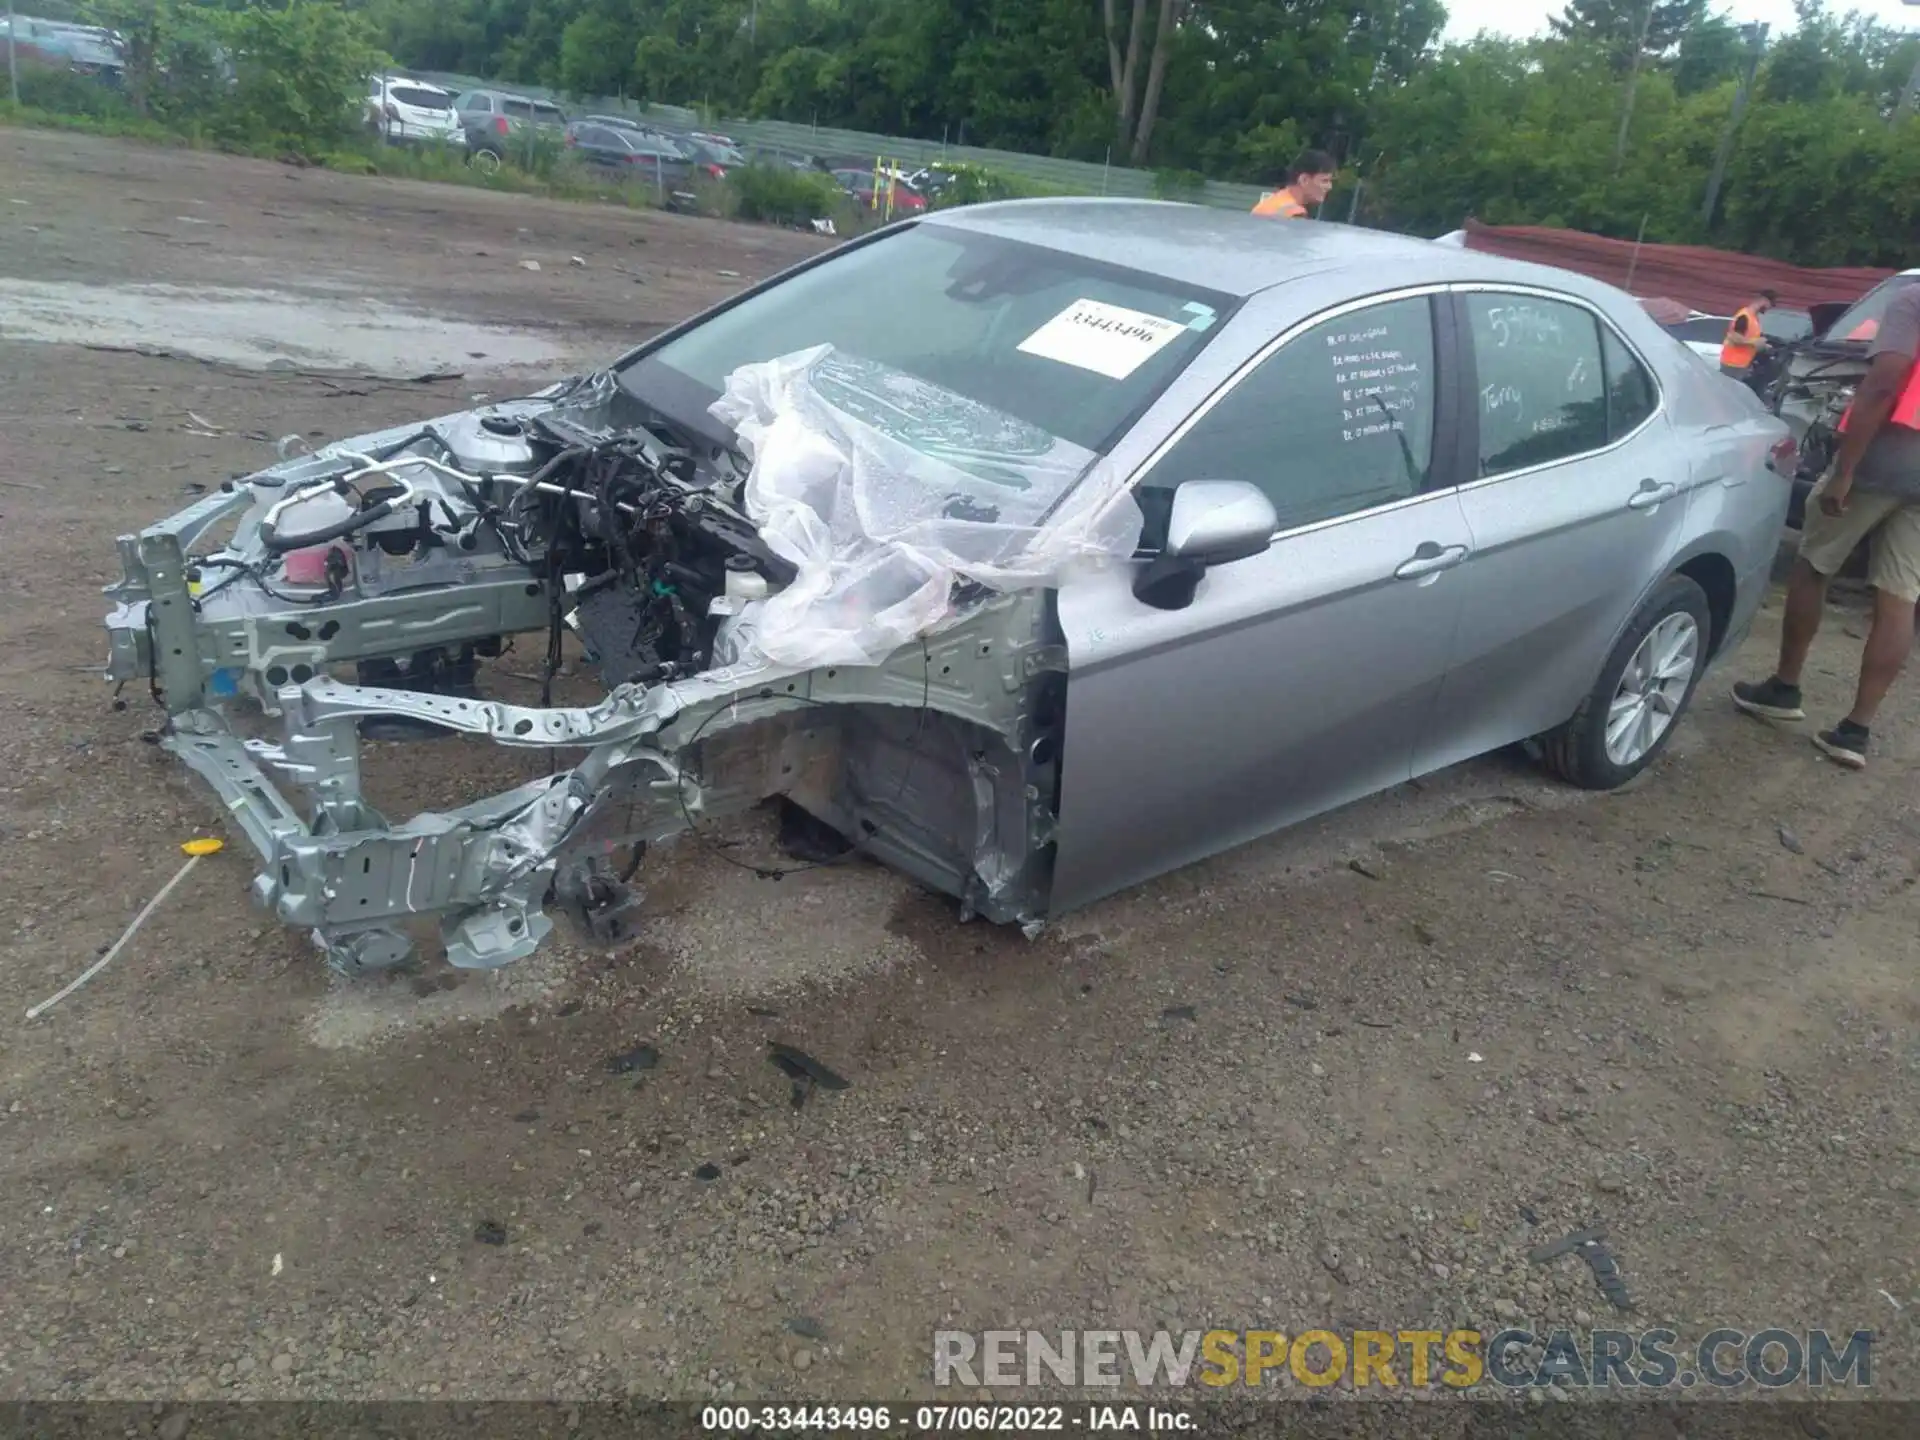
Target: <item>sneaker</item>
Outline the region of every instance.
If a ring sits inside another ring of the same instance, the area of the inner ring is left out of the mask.
[[[1759,683],[1741,682],[1734,685],[1732,698],[1737,708],[1749,714],[1769,719],[1785,721],[1799,721],[1805,718],[1800,688],[1773,677]]]
[[[1814,743],[1824,753],[1836,762],[1853,769],[1863,769],[1867,762],[1867,750],[1870,737],[1869,729],[1843,719],[1838,725],[1815,736]]]

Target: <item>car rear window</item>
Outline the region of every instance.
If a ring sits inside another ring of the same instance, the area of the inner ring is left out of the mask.
[[[1763,333],[1768,337],[1784,341],[1796,341],[1806,338],[1811,332],[1811,318],[1806,312],[1774,308],[1761,317]]]
[[[1685,321],[1669,327],[1669,332],[1682,341],[1696,343],[1719,343],[1724,340],[1730,321],[1724,318],[1705,317]]]
[[[552,105],[536,103],[532,108],[532,115],[536,122],[544,124],[564,125],[565,119],[562,111]]]
[[[503,102],[502,108],[507,115],[525,119],[532,119],[533,109],[526,101],[508,99]]]
[[[451,101],[445,93],[413,86],[396,86],[389,87],[388,97],[395,102],[433,111],[447,111],[451,109]]]
[[[1864,343],[1869,342],[1877,335],[1880,323],[1895,295],[1909,286],[1920,282],[1920,275],[1898,275],[1885,280],[1841,316],[1824,336],[1823,340]]]

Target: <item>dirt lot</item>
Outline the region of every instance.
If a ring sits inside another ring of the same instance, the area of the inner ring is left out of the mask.
[[[355,986],[331,980],[305,942],[246,907],[249,856],[237,846],[201,867],[111,971],[39,1022],[18,1018],[85,966],[174,870],[179,842],[215,824],[213,802],[144,741],[157,714],[132,687],[118,712],[97,676],[115,536],[270,458],[267,436],[350,433],[525,388],[619,347],[813,248],[810,237],[22,133],[0,133],[0,1000],[0,1380],[4,1397],[924,1396],[935,1328],[1307,1327],[1615,1323],[1583,1264],[1528,1265],[1525,1250],[1589,1222],[1605,1224],[1642,1326],[1874,1329],[1879,1391],[1915,1395],[1914,1317],[1920,1314],[1920,1010],[1916,700],[1897,695],[1867,775],[1846,776],[1797,735],[1733,715],[1718,674],[1667,759],[1632,793],[1597,800],[1550,786],[1520,761],[1488,759],[1103,904],[1040,938],[956,923],[950,907],[876,867],[836,866],[769,884],[691,841],[652,863],[652,915],[640,943],[615,955],[561,945],[491,977],[436,969]],[[148,325],[154,346],[218,297],[98,289],[133,284],[269,289],[287,306],[401,306],[419,343],[499,325],[463,380],[420,385],[313,378],[313,355],[378,344],[321,333],[278,372],[47,344]],[[368,773],[393,810],[508,782],[527,762],[453,744],[383,749]],[[1810,708],[1837,715],[1849,686],[1860,621],[1838,610],[1815,657]],[[852,1081],[795,1110],[766,1040],[800,1044]],[[1771,608],[1734,670],[1763,672],[1775,637]],[[646,1042],[658,1065],[615,1074],[608,1058]],[[510,655],[489,684],[526,693]]]

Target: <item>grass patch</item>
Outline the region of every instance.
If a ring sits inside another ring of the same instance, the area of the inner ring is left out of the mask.
[[[828,175],[766,165],[755,165],[729,172],[725,185],[732,193],[738,218],[782,225],[806,227],[816,220],[836,217],[846,198],[838,186]]]
[[[195,148],[196,142],[193,138],[131,113],[77,114],[43,109],[26,103],[16,106],[6,99],[0,99],[0,124],[23,127],[133,139],[176,148]]]

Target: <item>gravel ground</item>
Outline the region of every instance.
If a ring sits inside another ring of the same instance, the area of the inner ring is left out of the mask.
[[[1732,714],[1720,672],[1657,771],[1625,795],[1577,796],[1507,757],[1480,761],[1100,904],[1033,941],[955,919],[953,907],[873,865],[835,865],[769,884],[727,860],[773,852],[759,818],[659,854],[640,941],[615,954],[564,944],[491,977],[438,967],[354,986],[330,980],[304,941],[246,908],[247,857],[233,849],[204,864],[110,972],[38,1023],[0,1023],[0,1389],[5,1398],[868,1397],[927,1396],[936,1328],[1377,1328],[1620,1323],[1578,1259],[1530,1265],[1526,1250],[1582,1225],[1605,1224],[1635,1308],[1626,1326],[1873,1329],[1878,1391],[1913,1396],[1920,1168],[1914,700],[1896,695],[1867,775],[1846,776],[1795,735]],[[114,538],[270,454],[261,436],[349,433],[515,391],[618,348],[816,247],[811,237],[17,132],[0,137],[0,230],[0,872],[0,1003],[16,1018],[75,974],[157,889],[214,806],[149,744],[146,696],[116,711],[96,676]],[[432,326],[491,325],[506,338],[458,381],[419,385],[244,368],[22,340],[20,286],[94,286],[258,286],[321,306],[380,301]],[[391,812],[508,783],[531,762],[451,742],[377,749],[368,778]],[[1817,715],[1843,706],[1861,623],[1836,608],[1808,682]],[[794,1106],[767,1042],[800,1045],[851,1082]],[[1772,606],[1734,670],[1764,671],[1776,633]],[[510,654],[486,683],[526,693]]]

